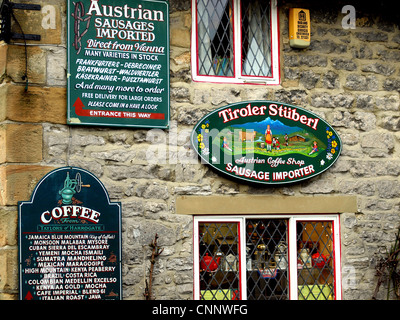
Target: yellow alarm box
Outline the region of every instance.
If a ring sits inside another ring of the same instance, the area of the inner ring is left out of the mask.
[[[289,13],[289,43],[291,47],[296,48],[307,48],[310,44],[310,40],[311,36],[310,31],[310,14],[308,9],[294,8],[290,8]]]

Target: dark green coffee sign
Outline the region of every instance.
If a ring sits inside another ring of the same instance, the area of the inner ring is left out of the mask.
[[[30,201],[19,203],[19,252],[20,274],[20,300],[122,300],[121,265],[121,203],[111,203],[104,185],[91,173],[83,169],[72,167],[64,167],[53,171],[46,175],[37,185],[34,190]]]
[[[229,105],[212,112],[199,121],[192,132],[191,141],[194,148],[204,162],[226,175],[251,182],[266,184],[282,184],[295,182],[313,177],[323,172],[333,165],[341,151],[341,141],[338,135],[330,125],[315,114],[297,106],[271,101],[248,101]]]
[[[128,1],[124,0],[88,0],[76,1],[68,0],[68,115],[67,120],[69,124],[167,128],[169,124],[169,6],[167,1],[141,0]]]

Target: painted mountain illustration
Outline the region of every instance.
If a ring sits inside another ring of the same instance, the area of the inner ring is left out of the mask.
[[[234,127],[241,128],[249,130],[253,130],[263,134],[267,128],[267,125],[270,125],[271,130],[274,136],[275,135],[282,135],[286,134],[290,135],[292,133],[302,131],[302,129],[298,127],[291,127],[284,124],[281,121],[277,120],[273,120],[269,117],[268,116],[265,120],[258,122],[251,122],[243,124],[233,125],[231,126]]]

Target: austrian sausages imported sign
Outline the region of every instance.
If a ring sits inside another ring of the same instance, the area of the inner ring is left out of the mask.
[[[55,170],[46,175],[37,185],[34,190],[30,201],[19,202],[19,255],[20,277],[20,300],[122,300],[121,265],[121,203],[111,203],[106,190],[101,182],[91,173],[80,168],[70,167],[63,167]]]
[[[130,1],[122,0],[86,0],[76,1],[68,0],[68,113],[67,120],[69,124],[132,127],[168,128],[169,122],[169,110],[170,106],[169,89],[169,6],[167,1],[141,0]]]
[[[315,114],[300,107],[273,101],[248,101],[229,105],[211,112],[197,123],[191,135],[191,142],[202,161],[219,171],[229,176],[250,182],[266,184],[284,184],[299,181],[313,177],[325,171],[335,163],[341,151],[341,140],[333,128],[325,121]]]

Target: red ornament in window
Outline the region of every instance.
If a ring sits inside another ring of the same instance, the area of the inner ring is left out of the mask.
[[[214,271],[219,268],[218,267],[220,262],[220,258],[219,256],[216,260],[212,257],[207,254],[209,253],[206,253],[206,254],[202,259],[200,263],[201,270],[202,269],[208,271]]]
[[[312,255],[312,263],[313,267],[322,268],[327,264],[329,263],[330,259],[330,257],[327,257],[323,254],[321,254],[318,252]]]

